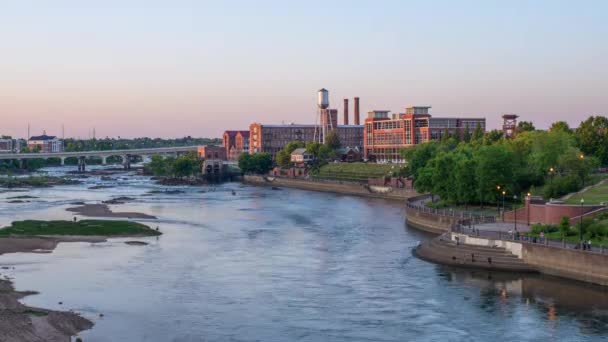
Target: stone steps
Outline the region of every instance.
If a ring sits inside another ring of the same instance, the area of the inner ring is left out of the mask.
[[[476,268],[491,270],[496,270],[522,272],[537,272],[537,269],[525,263],[515,255],[500,247],[490,247],[467,245],[462,244],[456,245],[454,242],[444,239],[440,236],[431,240],[423,242],[414,250],[414,254],[420,258],[429,261],[449,265],[461,267]],[[491,257],[491,262],[487,259]]]

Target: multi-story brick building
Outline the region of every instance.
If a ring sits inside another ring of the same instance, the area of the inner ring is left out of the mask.
[[[223,145],[226,150],[226,155],[228,160],[237,160],[240,155],[244,152],[249,152],[250,132],[245,130],[240,131],[225,131],[223,135]]]
[[[198,157],[207,160],[226,160],[226,151],[222,146],[206,145],[204,146],[199,146],[197,149],[197,153]]]
[[[11,139],[0,139],[0,153],[9,153],[14,151],[15,149],[15,140]]]
[[[249,149],[250,153],[264,152],[271,153],[273,156],[290,142],[297,141],[310,142],[319,140],[319,136],[323,130],[318,125],[302,125],[298,124],[278,125],[269,125],[257,123],[253,123],[250,127],[250,140]],[[359,125],[337,125],[336,131],[339,137],[342,146],[355,147],[363,147],[363,126]]]
[[[408,107],[404,113],[389,115],[389,111],[370,111],[365,121],[364,142],[364,160],[373,159],[380,161],[402,162],[399,152],[400,149],[433,140],[440,140],[446,129],[450,135],[458,134],[461,138],[467,129],[472,133],[478,125],[485,131],[485,118],[464,118],[432,117],[429,113],[430,107]]]
[[[33,136],[29,138],[27,145],[30,150],[39,150],[40,153],[52,153],[63,152],[63,144],[62,140],[57,138],[56,136],[48,136],[44,131],[43,135],[37,136]]]

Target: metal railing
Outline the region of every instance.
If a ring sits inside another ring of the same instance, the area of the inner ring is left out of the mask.
[[[459,223],[466,225],[472,225],[488,223],[495,223],[497,220],[496,216],[491,216],[476,214],[471,212],[454,210],[450,209],[437,209],[431,208],[424,206],[416,205],[409,202],[406,203],[406,207],[416,210],[416,211],[433,215],[444,217],[459,218]]]
[[[510,241],[527,244],[541,245],[566,249],[576,249],[585,252],[601,254],[606,254],[608,251],[603,245],[599,246],[575,244],[569,243],[564,240],[557,240],[541,237],[532,236],[513,231],[495,231],[475,228],[474,226],[469,226],[458,223],[452,225],[450,228],[450,233],[458,233],[473,237],[477,237],[505,241]]]

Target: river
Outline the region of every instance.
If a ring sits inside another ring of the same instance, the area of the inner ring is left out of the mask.
[[[449,268],[428,263],[412,256],[412,247],[431,236],[406,226],[403,207],[397,202],[287,189],[276,190],[233,183],[204,187],[178,187],[180,194],[149,193],[167,188],[152,184],[148,177],[116,173],[110,181],[93,176],[84,180],[84,184],[17,192],[0,192],[0,225],[19,219],[71,219],[72,214],[64,210],[74,202],[94,203],[119,196],[132,196],[136,201],[110,207],[116,211],[135,211],[157,216],[159,220],[139,220],[163,231],[163,236],[140,239],[149,242],[149,246],[128,246],[122,238],[99,244],[63,243],[51,254],[8,254],[0,256],[0,266],[16,267],[0,273],[13,277],[17,290],[35,290],[41,293],[22,300],[29,305],[58,310],[75,310],[95,322],[95,327],[80,334],[84,341],[177,341],[548,341],[603,341],[608,335],[608,292],[602,288],[545,276],[482,272]],[[25,203],[9,203],[9,198],[21,195],[36,196]],[[91,185],[109,185],[113,188],[91,190]],[[49,169],[51,174],[62,174],[60,169]]]

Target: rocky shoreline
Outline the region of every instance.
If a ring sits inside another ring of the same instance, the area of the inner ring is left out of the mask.
[[[36,292],[24,292],[16,291],[11,281],[4,279],[0,279],[0,341],[7,342],[62,342],[69,341],[72,336],[76,336],[80,332],[92,328],[94,323],[74,312],[68,311],[56,311],[32,307],[22,304],[19,300],[29,295],[36,294]]]

